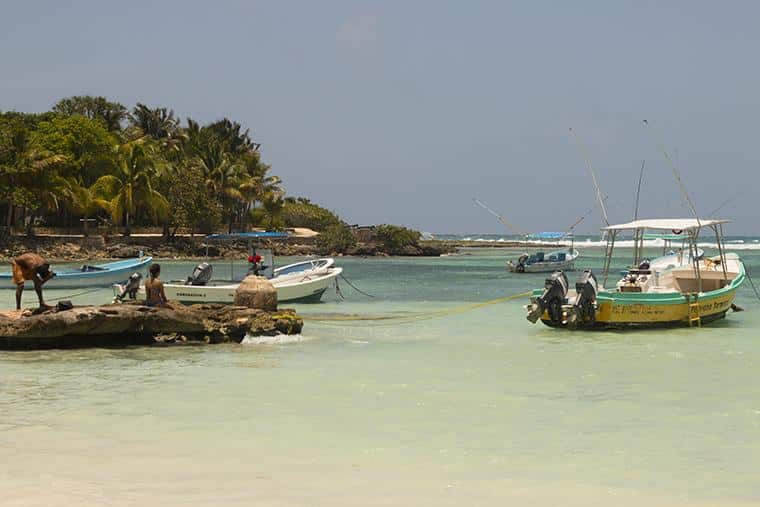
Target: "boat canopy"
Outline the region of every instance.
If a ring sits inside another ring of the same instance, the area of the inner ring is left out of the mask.
[[[282,232],[240,232],[224,234],[213,234],[207,235],[207,239],[222,240],[249,239],[260,239],[283,238],[287,238],[289,234]]]
[[[704,219],[688,218],[686,219],[644,219],[616,225],[610,225],[601,229],[604,230],[612,231],[625,230],[632,230],[649,229],[675,231],[680,231],[698,229],[702,227],[717,225],[730,222],[728,220],[720,219]]]

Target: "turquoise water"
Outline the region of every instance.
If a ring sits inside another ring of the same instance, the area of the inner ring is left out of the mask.
[[[747,284],[737,302],[748,310],[705,328],[631,332],[562,332],[526,322],[521,299],[435,319],[415,321],[321,321],[308,319],[354,315],[373,317],[450,309],[539,287],[544,275],[513,275],[504,271],[504,259],[517,251],[478,249],[461,256],[430,259],[338,259],[350,280],[377,298],[362,297],[343,283],[344,302],[329,292],[321,304],[296,306],[307,319],[303,335],[290,343],[204,347],[104,349],[0,353],[0,504],[17,505],[506,505],[754,505],[760,502],[760,372],[759,309]],[[162,262],[164,278],[185,277],[193,263]],[[73,298],[78,304],[110,300],[110,289]],[[582,265],[600,266],[601,249],[586,249]],[[760,274],[760,252],[744,251],[740,255]],[[0,305],[11,306],[14,296],[11,290],[0,292]],[[72,291],[47,291],[48,299],[69,295]],[[24,298],[34,304],[32,290]]]

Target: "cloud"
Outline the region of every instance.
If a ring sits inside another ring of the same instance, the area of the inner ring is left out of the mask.
[[[358,15],[350,18],[344,21],[340,26],[337,32],[337,40],[341,43],[351,47],[359,48],[371,43],[377,39],[377,30],[378,18],[374,15]]]

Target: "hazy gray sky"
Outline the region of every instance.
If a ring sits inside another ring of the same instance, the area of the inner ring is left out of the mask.
[[[581,154],[567,131],[573,126],[585,143],[608,199],[611,220],[626,221],[632,216],[634,189],[642,158],[648,160],[641,201],[642,216],[688,216],[663,155],[640,121],[648,118],[667,149],[678,154],[679,168],[700,212],[706,214],[739,191],[743,193],[720,213],[736,220],[729,233],[759,233],[756,191],[760,182],[758,143],[760,111],[760,74],[757,51],[760,46],[760,3],[683,1],[580,2],[306,1],[171,2],[31,1],[2,3],[0,110],[44,111],[60,98],[75,94],[102,94],[131,107],[136,101],[173,108],[180,117],[208,121],[227,116],[249,126],[275,173],[283,176],[289,193],[309,197],[356,223],[401,223],[434,232],[502,232],[502,226],[470,200],[479,197],[526,230],[554,230],[566,227],[593,204],[594,192]],[[585,232],[595,231],[600,221],[598,213],[584,223]]]

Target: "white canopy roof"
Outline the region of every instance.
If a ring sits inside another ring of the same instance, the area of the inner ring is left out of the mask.
[[[720,219],[703,219],[687,218],[685,219],[644,219],[616,225],[610,225],[601,229],[604,230],[624,230],[647,229],[676,231],[692,229],[718,224],[728,223],[728,220]]]

